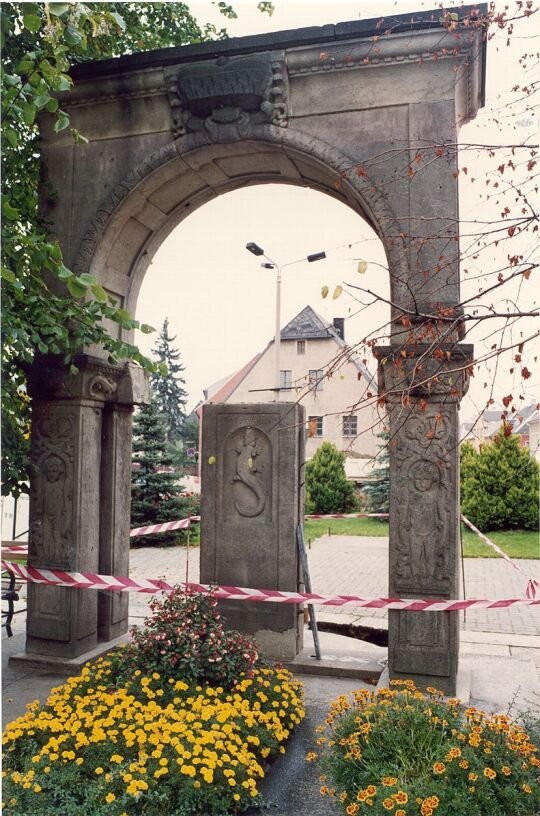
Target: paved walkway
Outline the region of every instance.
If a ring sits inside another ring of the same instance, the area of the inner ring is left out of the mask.
[[[331,594],[361,594],[368,597],[386,596],[388,589],[388,539],[381,537],[323,536],[312,543],[308,555],[313,591]],[[481,598],[523,597],[526,579],[500,558],[468,558],[464,560],[465,572],[465,598]],[[152,578],[165,577],[169,580],[186,580],[186,555],[189,560],[188,576],[190,581],[199,581],[199,549],[193,547],[187,555],[185,548],[166,548],[146,547],[131,551],[131,577]],[[533,608],[520,607],[501,610],[473,610],[462,614],[462,630],[499,633],[513,635],[540,636],[540,616]],[[332,607],[332,615],[338,614],[363,618],[388,618],[385,610],[369,610],[347,606],[339,610]],[[144,616],[148,598],[141,595],[131,595],[130,614]],[[522,559],[518,562],[531,577],[539,577],[539,561]],[[319,616],[327,618],[326,610],[320,606]]]

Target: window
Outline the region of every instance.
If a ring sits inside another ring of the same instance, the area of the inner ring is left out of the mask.
[[[342,427],[342,432],[343,436],[348,437],[353,437],[357,435],[357,416],[353,415],[349,415],[347,416],[343,416],[342,419],[343,426]]]
[[[321,391],[323,388],[323,383],[324,369],[318,370],[309,370],[309,386],[315,391]]]
[[[305,353],[305,342],[304,340],[301,340],[297,341],[297,354],[300,355],[304,355]]]
[[[292,388],[292,370],[280,370],[280,389],[288,389]]]
[[[323,416],[309,416],[308,421],[308,437],[323,437]]]

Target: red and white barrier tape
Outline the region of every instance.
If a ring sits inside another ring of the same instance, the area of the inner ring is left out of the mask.
[[[154,534],[180,529],[187,529],[191,523],[200,521],[200,516],[192,516],[190,517],[170,522],[166,522],[150,525],[140,527],[130,530],[130,537]]]
[[[481,532],[461,513],[461,520],[483,541],[505,560],[516,570],[525,576],[528,580],[526,588],[526,594],[528,598],[534,599],[536,596],[536,590],[539,585],[538,581],[532,578],[512,559],[497,545]]]
[[[18,553],[23,553],[21,554],[27,553],[28,549],[28,544],[22,544],[18,545],[2,545],[2,552],[15,554]]]
[[[220,586],[213,588],[208,585],[195,583],[182,583],[185,588],[197,592],[206,593],[214,589],[216,599],[220,599],[293,604],[308,603],[337,607],[351,605],[367,608],[390,609],[413,611],[456,611],[473,608],[498,609],[516,606],[529,606],[540,605],[540,600],[530,599],[499,599],[493,600],[483,599],[449,600],[384,598],[367,598],[359,596],[331,595],[265,590],[232,586]],[[175,586],[161,579],[141,579],[135,580],[125,576],[111,576],[82,572],[68,572],[60,570],[40,569],[10,562],[2,561],[2,568],[8,568],[21,578],[35,583],[74,588],[129,592],[154,593],[160,591],[171,591]]]

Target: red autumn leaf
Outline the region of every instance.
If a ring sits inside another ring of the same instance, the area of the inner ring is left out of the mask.
[[[420,399],[418,404],[419,406],[420,411],[425,411],[428,405],[428,401],[424,399]]]
[[[531,377],[531,374],[527,367],[525,367],[527,366],[523,367],[521,371],[521,375],[523,379],[527,379]]]
[[[523,277],[527,280],[529,279],[532,271],[532,267],[528,269],[523,271]]]
[[[515,232],[516,228],[516,226],[512,226],[508,229],[508,233],[509,237],[512,237]]]
[[[510,394],[502,398],[502,402],[505,407],[506,409],[512,401],[513,397],[514,396]]]
[[[412,166],[409,166],[407,173],[407,174],[409,177],[413,177],[415,175],[415,171],[413,170]]]

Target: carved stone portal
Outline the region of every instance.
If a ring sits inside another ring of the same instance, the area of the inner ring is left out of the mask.
[[[178,137],[190,132],[205,131],[214,141],[229,134],[232,139],[246,136],[251,126],[257,124],[270,123],[283,127],[287,125],[287,98],[284,60],[282,54],[264,53],[255,55],[232,57],[219,57],[216,61],[176,66],[165,70],[173,123],[173,136]]]

